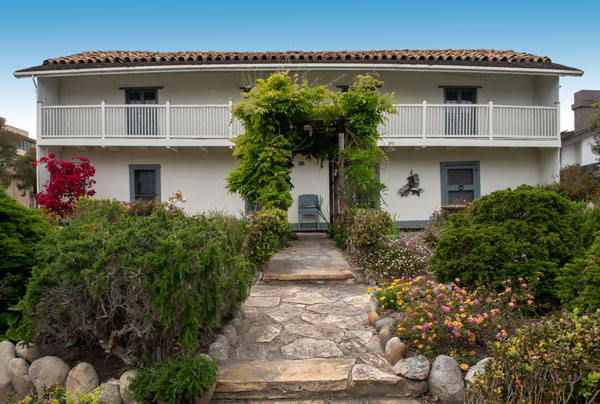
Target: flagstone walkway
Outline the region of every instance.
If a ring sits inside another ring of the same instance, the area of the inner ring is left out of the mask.
[[[271,282],[260,282],[253,286],[250,296],[243,306],[244,329],[227,362],[219,365],[220,374],[213,403],[244,402],[287,402],[275,400],[298,399],[318,403],[391,402],[409,404],[420,403],[412,399],[391,398],[410,396],[423,386],[395,375],[385,358],[374,329],[367,323],[367,309],[371,298],[366,294],[367,285],[323,282],[319,284],[298,282],[332,278],[319,277],[321,271],[330,276],[351,271],[351,267],[341,251],[323,235],[303,235],[292,247],[276,254],[265,273],[265,279],[269,273]],[[300,281],[290,285],[285,282],[273,282],[277,274],[294,275],[286,279]],[[305,279],[301,278],[302,273],[310,275]]]

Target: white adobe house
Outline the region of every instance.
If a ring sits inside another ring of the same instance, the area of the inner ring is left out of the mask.
[[[573,131],[566,131],[562,133],[561,167],[578,164],[590,171],[595,171],[596,164],[598,161],[598,157],[592,153],[591,146],[594,142],[593,137],[595,131],[592,127],[592,118],[598,110],[591,106],[600,100],[600,90],[580,90],[574,94],[574,103],[571,107],[574,112],[574,118],[575,126]]]
[[[386,51],[274,52],[241,53],[237,52],[88,52],[47,60],[41,65],[14,72],[17,78],[32,77],[36,81],[38,157],[54,152],[62,160],[81,155],[90,158],[96,169],[96,197],[123,200],[157,198],[163,201],[180,189],[186,198],[185,210],[192,213],[215,209],[241,213],[246,208],[243,200],[225,190],[225,176],[236,163],[232,155],[232,139],[244,130],[241,124],[231,120],[231,105],[241,99],[240,92],[276,71],[286,70],[303,75],[312,83],[326,84],[333,90],[344,91],[357,74],[377,73],[384,84],[381,92],[393,92],[397,111],[381,129],[381,145],[390,160],[379,168],[381,180],[389,187],[383,205],[403,225],[418,225],[426,222],[435,208],[460,200],[470,200],[499,189],[526,184],[548,183],[558,179],[561,141],[559,119],[559,76],[582,76],[582,70],[553,63],[549,58],[511,51],[482,50],[390,50]],[[297,214],[299,195],[312,194],[322,196],[326,209],[329,204],[329,169],[298,156],[292,176],[294,205],[289,211],[289,220],[296,224],[315,220]],[[421,194],[402,197],[396,192],[406,185],[411,171],[420,177]],[[47,173],[39,171],[39,184],[46,182]]]

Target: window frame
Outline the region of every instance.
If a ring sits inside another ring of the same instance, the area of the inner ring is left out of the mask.
[[[129,164],[129,175],[130,201],[136,200],[135,195],[136,195],[135,184],[135,170],[155,170],[155,181],[156,195],[155,199],[160,202],[161,200],[161,168],[160,164]]]
[[[440,162],[441,178],[441,205],[447,205],[450,203],[448,193],[450,190],[448,184],[448,169],[465,168],[474,170],[473,175],[474,188],[473,191],[474,200],[481,196],[480,169],[480,161],[464,161],[462,162]]]

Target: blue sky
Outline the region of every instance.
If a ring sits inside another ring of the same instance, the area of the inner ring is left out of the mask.
[[[582,69],[585,73],[582,78],[561,78],[561,129],[573,129],[572,103],[573,93],[581,89],[600,89],[600,39],[597,25],[600,20],[600,1],[581,0],[570,3],[563,1],[403,1],[284,1],[194,1],[112,0],[46,1],[7,0],[2,2],[0,29],[0,116],[7,118],[7,123],[35,133],[35,114],[34,89],[31,79],[15,79],[12,73],[16,70],[40,64],[46,58],[63,56],[87,50],[233,50],[242,51],[291,50],[339,50],[481,48],[512,49],[550,57],[554,62]]]

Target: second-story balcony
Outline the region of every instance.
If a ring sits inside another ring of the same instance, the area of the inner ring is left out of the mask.
[[[38,106],[38,143],[42,146],[108,146],[232,146],[231,139],[243,132],[243,124],[231,117],[231,104],[215,105],[175,105],[168,102],[160,105],[111,105],[104,103],[98,105],[56,106]],[[397,113],[388,115],[386,124],[380,126],[382,137],[381,145],[425,147],[429,146],[538,147],[560,147],[559,112],[557,107],[524,106],[485,104],[429,104],[425,103],[394,105]]]

